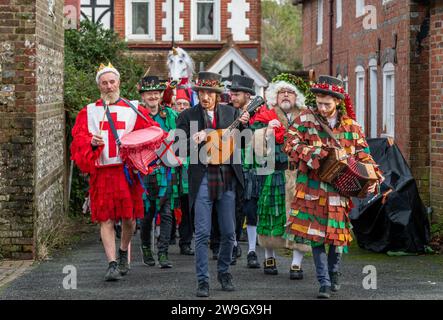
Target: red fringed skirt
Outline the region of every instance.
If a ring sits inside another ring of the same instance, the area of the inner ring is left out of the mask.
[[[101,167],[91,174],[90,181],[90,194],[92,218],[92,222],[103,222],[109,220],[117,221],[121,219],[130,219],[143,218],[144,214],[144,209],[142,197],[143,189],[137,176],[131,173],[131,177],[132,185],[130,186],[125,177],[122,164],[117,166]]]

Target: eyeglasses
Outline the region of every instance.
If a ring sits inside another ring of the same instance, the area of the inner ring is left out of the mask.
[[[286,90],[282,90],[277,93],[280,95],[295,95],[295,92],[294,91]]]
[[[176,102],[176,106],[177,105],[189,106],[190,104],[187,102]]]

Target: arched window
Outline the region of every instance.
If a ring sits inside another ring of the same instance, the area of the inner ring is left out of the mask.
[[[395,137],[395,66],[391,63],[386,63],[383,68],[383,135],[391,137]]]
[[[323,9],[324,5],[323,0],[317,0],[317,10],[318,8],[317,15],[317,45],[319,45],[323,43],[323,17],[324,17],[323,13]]]
[[[357,122],[360,124],[363,129],[364,132],[365,130],[365,69],[361,66],[360,65],[355,68],[356,82],[355,105],[356,110],[355,110],[357,118]]]

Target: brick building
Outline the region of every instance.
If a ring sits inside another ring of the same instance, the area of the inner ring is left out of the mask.
[[[0,5],[0,256],[8,258],[29,259],[45,254],[46,241],[52,234],[63,217],[66,208],[65,181],[65,124],[63,100],[63,55],[64,49],[63,2],[43,0],[1,0]]]
[[[303,65],[305,69],[315,68],[316,74],[331,74],[344,80],[346,88],[353,99],[358,120],[363,126],[367,136],[372,137],[388,136],[394,138],[408,162],[417,181],[422,198],[427,205],[431,205],[434,210],[434,216],[443,220],[443,99],[443,1],[394,0],[293,0],[294,5],[302,5],[303,19]]]
[[[255,69],[259,69],[261,61],[260,51],[261,29],[261,5],[260,0],[100,0],[81,0],[81,19],[87,18],[95,22],[101,22],[104,27],[114,29],[120,36],[126,40],[134,56],[147,67],[151,66],[150,73],[163,77],[167,77],[166,59],[167,52],[174,46],[178,46],[186,50],[195,61],[197,71],[213,63],[213,59],[219,50],[225,47],[231,35],[234,42],[248,59],[248,63]],[[235,73],[241,73],[251,76],[237,64],[235,60],[223,67],[221,73],[226,77]]]

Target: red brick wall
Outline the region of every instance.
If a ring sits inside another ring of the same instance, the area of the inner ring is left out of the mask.
[[[355,69],[360,64],[366,71],[365,83],[366,87],[365,101],[366,115],[365,131],[369,133],[370,123],[370,101],[368,64],[370,59],[375,56],[378,48],[378,37],[381,41],[380,56],[380,63],[377,67],[378,75],[378,107],[377,114],[378,134],[382,134],[383,112],[383,75],[384,57],[389,48],[395,47],[393,34],[397,34],[397,62],[395,66],[395,140],[405,157],[412,166],[413,174],[417,178],[425,202],[429,203],[429,161],[428,142],[429,132],[427,122],[428,112],[426,95],[429,85],[427,79],[427,62],[428,52],[425,48],[419,56],[415,58],[415,41],[418,28],[423,21],[426,13],[424,5],[412,4],[403,0],[394,0],[383,6],[380,0],[367,0],[365,5],[372,5],[376,7],[377,22],[377,30],[364,30],[363,25],[364,16],[356,18],[355,1],[343,1],[343,11],[342,28],[336,29],[335,5],[334,3],[333,40],[333,74],[335,77],[339,64],[341,76],[346,76],[343,72],[343,67],[348,66],[349,92],[354,101],[355,99],[356,82]],[[304,51],[303,64],[305,69],[314,68],[317,75],[329,73],[328,53],[329,43],[329,2],[324,0],[323,45],[317,45],[317,0],[303,1],[303,47]]]
[[[121,38],[125,38],[125,0],[115,0],[114,3],[114,30],[119,34]]]
[[[434,210],[434,217],[438,217],[439,221],[443,221],[443,4],[434,2],[431,12],[430,39],[431,44],[430,49],[430,68],[431,90],[430,104],[431,106],[431,152],[430,156],[431,160],[431,203]]]
[[[410,37],[410,47],[411,45],[409,64],[409,124],[410,132],[408,146],[409,161],[413,175],[416,179],[418,188],[423,200],[426,205],[430,205],[429,187],[430,183],[430,165],[429,142],[430,137],[429,128],[429,90],[430,86],[429,71],[429,35],[423,40],[419,48],[416,42],[417,36],[417,32],[421,27],[426,16],[430,9],[421,5],[411,4]]]

